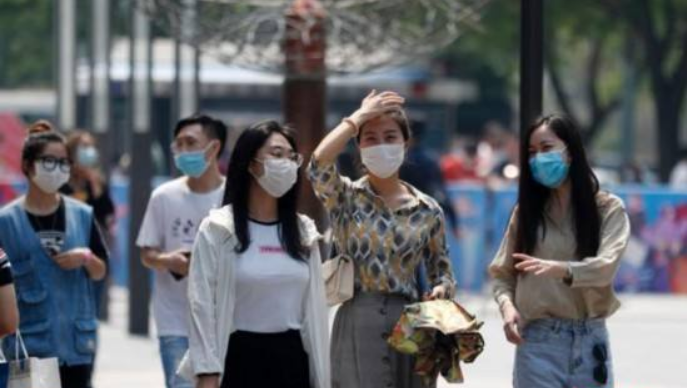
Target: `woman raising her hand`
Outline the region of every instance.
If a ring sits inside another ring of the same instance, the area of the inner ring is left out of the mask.
[[[420,378],[414,372],[414,358],[394,352],[386,342],[405,305],[420,300],[415,273],[421,262],[425,262],[432,288],[429,298],[451,298],[455,285],[445,239],[445,222],[441,208],[436,201],[399,179],[398,172],[404,160],[411,132],[406,116],[402,109],[404,99],[396,93],[372,91],[362,102],[361,107],[329,133],[316,149],[309,167],[309,175],[318,198],[322,201],[329,215],[336,251],[352,258],[355,264],[355,295],[338,309],[332,336],[332,386],[336,388],[414,388],[423,386]],[[335,161],[352,138],[359,148],[367,174],[355,182],[339,174]]]

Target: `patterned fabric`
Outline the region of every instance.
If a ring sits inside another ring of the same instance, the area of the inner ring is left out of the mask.
[[[481,354],[484,348],[484,341],[482,336],[478,331],[483,324],[461,306],[453,301],[445,300],[437,300],[407,305],[402,315],[388,340],[389,344],[399,352],[416,356],[415,372],[422,376],[426,383],[435,381],[440,373],[449,383],[463,383],[464,379],[460,365],[461,361],[471,363]]]
[[[431,286],[445,285],[450,297],[454,294],[455,283],[445,238],[444,216],[442,210],[435,200],[407,185],[415,199],[395,210],[389,208],[380,197],[375,194],[366,176],[355,182],[340,175],[335,164],[321,166],[313,160],[308,169],[315,193],[328,210],[336,252],[351,256],[356,263],[355,287],[357,291],[399,294],[418,300],[418,295],[415,272],[419,264],[424,260]]]

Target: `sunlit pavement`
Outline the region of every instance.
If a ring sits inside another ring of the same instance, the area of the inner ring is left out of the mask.
[[[623,307],[609,322],[616,377],[616,388],[687,388],[687,297],[661,296],[622,296]],[[94,388],[134,387],[149,388],[164,387],[163,377],[156,339],[127,335],[126,291],[120,289],[113,292],[111,311],[112,317],[110,322],[100,327],[101,340]],[[466,381],[462,388],[505,388],[510,387],[514,348],[505,341],[497,311],[490,298],[473,295],[460,297],[469,309],[485,321],[483,332],[486,342],[485,352],[475,363],[463,366]],[[440,387],[454,386],[443,382]]]

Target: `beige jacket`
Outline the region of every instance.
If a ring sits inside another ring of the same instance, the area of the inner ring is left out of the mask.
[[[620,305],[613,288],[614,279],[630,236],[630,223],[622,200],[614,195],[602,192],[597,195],[597,201],[601,222],[600,245],[596,256],[579,258],[576,253],[576,241],[572,209],[564,219],[554,221],[550,217],[546,218],[546,235],[541,237],[532,255],[542,259],[570,262],[572,274],[572,282],[569,286],[561,280],[520,273],[514,269],[514,256],[518,212],[514,213],[500,248],[489,268],[494,284],[493,290],[495,298],[500,307],[507,302],[513,302],[525,321],[546,318],[557,318],[578,320],[607,318],[617,311]]]
[[[233,327],[233,316],[235,301],[234,265],[236,257],[234,248],[238,242],[234,233],[233,216],[231,205],[211,211],[208,217],[201,224],[193,249],[189,276],[188,295],[191,309],[189,341],[189,349],[179,367],[179,374],[192,381],[200,374],[220,374],[220,379],[223,374],[230,335],[235,331]],[[310,280],[301,335],[305,350],[308,354],[311,384],[312,388],[327,388],[331,387],[330,376],[330,354],[329,347],[328,314],[318,241],[321,237],[311,219],[300,215],[301,237],[312,253],[309,258]]]

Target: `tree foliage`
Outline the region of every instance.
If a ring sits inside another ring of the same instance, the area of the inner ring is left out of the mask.
[[[659,172],[662,179],[667,180],[671,170],[677,161],[680,148],[680,126],[682,122],[682,110],[685,104],[685,96],[687,92],[687,0],[603,0],[599,2],[604,8],[609,18],[616,18],[623,23],[630,39],[642,47],[641,62],[648,72],[656,115],[656,128],[658,135]]]
[[[5,88],[50,86],[52,81],[53,65],[53,18],[52,13],[54,2],[43,0],[0,0],[0,87]]]

